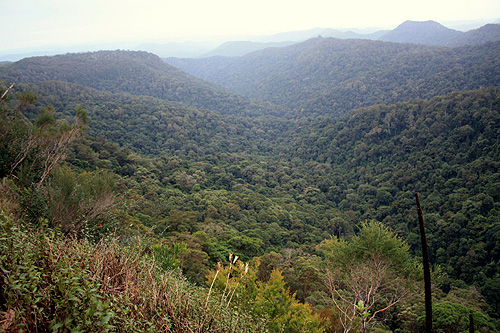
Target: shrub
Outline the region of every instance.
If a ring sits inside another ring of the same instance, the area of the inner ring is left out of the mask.
[[[101,241],[97,245],[85,240],[72,239],[41,225],[38,229],[18,223],[2,212],[0,216],[1,304],[6,314],[3,319],[2,328],[4,332],[31,331],[93,331],[136,332],[151,331],[184,332],[199,331],[222,332],[264,332],[266,321],[247,312],[228,309],[215,300],[209,299],[210,306],[205,309],[206,291],[187,282],[178,271],[160,269],[152,256],[144,256],[139,246],[122,247],[116,239],[107,242]]]

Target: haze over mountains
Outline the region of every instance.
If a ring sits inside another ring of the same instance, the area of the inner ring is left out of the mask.
[[[384,40],[397,42],[455,46],[487,41],[488,40],[498,40],[498,26],[490,26],[484,29],[484,25],[499,24],[500,19],[495,21],[478,21],[450,22],[451,29],[441,24],[433,21],[421,22],[406,21],[393,30],[386,30],[374,28],[370,29],[343,29],[317,28],[306,30],[285,32],[267,36],[256,36],[244,37],[240,40],[228,40],[182,41],[173,41],[166,43],[146,42],[111,43],[99,45],[78,45],[70,47],[56,46],[52,47],[46,47],[39,51],[24,52],[20,50],[0,53],[0,61],[14,61],[25,57],[43,55],[53,55],[70,52],[76,52],[93,51],[103,49],[122,49],[147,51],[163,57],[178,57],[187,58],[212,56],[216,55],[233,56],[238,56],[269,47],[289,45],[319,36],[346,39],[359,39]],[[429,40],[423,36],[434,36]],[[456,39],[448,39],[452,34]]]
[[[167,62],[182,69],[191,74],[227,87],[237,93],[286,107],[297,112],[304,109],[311,115],[340,115],[353,108],[383,103],[390,103],[419,98],[428,98],[458,90],[476,89],[482,86],[496,85],[500,84],[500,42],[492,42],[474,46],[465,46],[453,48],[363,40],[346,40],[318,37],[304,42],[281,48],[270,48],[239,57],[213,57],[193,59],[168,58]]]
[[[332,37],[342,39],[363,39],[429,45],[456,46],[478,44],[488,41],[493,41],[500,40],[500,24],[488,24],[481,27],[464,32],[448,28],[441,24],[434,21],[419,22],[413,21],[406,21],[393,30],[378,30],[370,33],[350,30],[323,29],[319,28],[303,31],[284,33],[261,39],[268,42],[227,42],[202,56],[205,57],[218,55],[225,56],[241,56],[251,52],[270,47],[290,45],[294,43],[302,41],[319,36],[326,37]]]

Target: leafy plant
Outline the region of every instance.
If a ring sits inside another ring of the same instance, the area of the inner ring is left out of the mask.
[[[383,321],[385,312],[392,307],[403,302],[419,292],[417,284],[421,279],[419,268],[415,261],[410,257],[408,245],[387,228],[375,221],[371,221],[363,223],[359,234],[354,236],[351,241],[335,238],[325,241],[317,248],[325,254],[324,271],[324,279],[332,301],[339,313],[345,332],[349,332],[359,323],[361,331],[365,331],[369,325],[373,325],[377,321]]]

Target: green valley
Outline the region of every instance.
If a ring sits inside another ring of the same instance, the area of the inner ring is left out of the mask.
[[[302,43],[254,52],[245,56],[163,60],[151,53],[126,51],[105,51],[30,58],[0,65],[0,205],[1,253],[0,299],[5,331],[39,331],[300,332],[341,332],[351,330],[383,332],[416,332],[424,330],[423,285],[415,192],[419,193],[425,218],[432,270],[435,329],[441,333],[468,330],[470,312],[478,330],[491,333],[500,329],[500,43],[494,42],[468,46],[450,47],[327,38],[315,38]]]

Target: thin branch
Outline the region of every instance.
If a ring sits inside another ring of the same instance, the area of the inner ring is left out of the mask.
[[[12,85],[6,89],[4,93],[0,96],[0,100],[2,100],[13,87],[17,81],[18,77],[17,76],[14,82],[15,83],[10,84]]]

